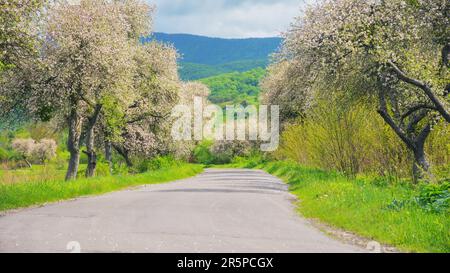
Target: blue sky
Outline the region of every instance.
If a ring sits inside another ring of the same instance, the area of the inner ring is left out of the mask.
[[[155,23],[155,31],[159,32],[176,33],[185,33],[203,35],[215,37],[237,38],[250,37],[266,37],[277,36],[288,28],[294,17],[299,16],[304,0],[149,0],[150,3],[156,4],[157,8]]]

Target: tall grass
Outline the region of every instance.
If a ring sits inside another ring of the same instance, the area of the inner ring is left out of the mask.
[[[263,169],[281,178],[289,184],[291,192],[299,198],[298,209],[301,214],[308,218],[314,218],[329,224],[381,242],[393,245],[404,251],[421,252],[450,252],[450,214],[446,211],[439,213],[430,212],[412,202],[402,202],[414,199],[420,193],[420,187],[405,183],[390,184],[381,178],[360,177],[352,179],[335,172],[323,171],[318,169],[305,167],[293,162],[258,162],[241,160],[234,167],[254,167]],[[401,205],[392,206],[393,203]]]
[[[58,179],[42,181],[37,181],[25,183],[6,183],[0,184],[0,211],[7,210],[69,199],[82,196],[91,195],[96,195],[123,189],[129,187],[147,184],[154,184],[167,182],[193,176],[203,171],[203,167],[199,165],[187,164],[179,164],[177,165],[146,173],[137,175],[125,175],[105,177],[99,177],[88,179],[81,179],[74,181],[66,182],[62,179]]]
[[[337,170],[350,176],[354,176],[360,173],[368,173],[396,178],[412,177],[412,170],[413,156],[395,134],[392,129],[387,126],[378,114],[373,112],[367,106],[354,103],[347,105],[343,102],[337,101],[320,101],[316,107],[312,109],[307,120],[300,121],[295,124],[287,125],[282,135],[280,148],[274,155],[279,159],[289,159],[304,165],[312,166],[327,170]],[[432,165],[434,174],[438,180],[450,178],[450,125],[440,122],[434,129],[426,144],[427,157]]]
[[[23,168],[19,169],[11,170],[6,167],[2,169],[0,166],[0,184],[14,184],[19,183],[40,182],[44,182],[50,180],[63,180],[65,176],[65,170],[59,168],[52,164],[47,165],[33,165],[32,168]]]

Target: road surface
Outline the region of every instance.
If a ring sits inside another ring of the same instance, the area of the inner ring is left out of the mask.
[[[85,252],[211,252],[215,253],[252,252],[262,253],[273,252],[361,252],[360,248],[334,240],[321,232],[297,215],[293,202],[294,198],[287,192],[287,186],[280,180],[262,171],[254,170],[231,170],[209,169],[199,176],[166,184],[144,186],[139,188],[93,197],[88,197],[14,212],[0,217],[0,252],[69,252],[69,250]]]

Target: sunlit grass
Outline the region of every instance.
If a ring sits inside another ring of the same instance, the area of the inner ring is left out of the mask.
[[[81,179],[74,181],[66,182],[62,179],[56,177],[52,180],[27,182],[28,183],[4,183],[0,184],[0,211],[7,210],[52,202],[90,195],[97,195],[123,189],[134,186],[149,184],[155,184],[167,182],[194,176],[203,171],[203,166],[190,164],[182,164],[175,166],[138,175],[125,175],[119,176],[99,177],[88,179]]]
[[[408,206],[397,210],[387,209],[393,200],[409,200],[418,194],[418,189],[408,184],[383,185],[374,184],[371,179],[350,179],[338,174],[300,166],[296,163],[284,162],[268,162],[256,166],[252,163],[247,166],[241,162],[238,167],[254,167],[263,169],[281,178],[289,184],[291,192],[301,200],[298,205],[298,209],[301,214],[308,218],[318,219],[333,226],[347,230],[371,239],[395,246],[403,251],[422,252],[450,252],[450,215],[446,213],[430,213],[417,206]]]
[[[32,168],[24,168],[11,170],[3,169],[5,170],[0,169],[0,184],[14,184],[19,183],[38,182],[42,182],[50,180],[63,180],[65,176],[65,169],[59,169],[54,165],[50,164],[48,165],[33,165]]]

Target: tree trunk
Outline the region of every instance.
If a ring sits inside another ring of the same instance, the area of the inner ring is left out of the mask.
[[[105,158],[108,163],[109,167],[109,171],[111,175],[113,172],[112,152],[112,143],[108,140],[106,140],[105,143]]]
[[[79,168],[80,152],[80,143],[82,123],[82,119],[78,112],[78,109],[75,108],[71,110],[71,113],[69,117],[69,133],[67,145],[68,150],[70,154],[69,164],[68,169],[66,175],[66,180],[72,180],[77,178],[78,168]]]
[[[32,168],[32,164],[29,162],[27,158],[24,158],[25,163],[26,163],[29,168]]]
[[[424,178],[426,174],[430,175],[430,165],[424,153],[418,153],[420,154],[415,154],[415,161],[413,164],[413,173],[414,181],[417,183],[419,180]]]
[[[87,151],[84,151],[88,158],[88,162],[86,171],[85,176],[87,177],[91,177],[95,176],[96,167],[97,165],[97,155],[95,149],[95,141],[94,143],[95,137],[94,129],[92,126],[88,131],[86,137],[86,145]]]
[[[87,178],[95,176],[95,173],[97,165],[97,156],[95,148],[95,129],[94,129],[100,115],[100,113],[102,106],[100,105],[96,105],[95,110],[93,114],[88,120],[87,132],[86,137],[86,145],[87,151],[83,151],[88,157],[88,163],[85,175]]]
[[[126,163],[129,168],[133,167],[133,164],[129,157],[129,152],[125,149],[117,145],[113,145],[114,148],[118,153],[120,155],[124,158]]]
[[[416,183],[420,180],[426,178],[433,179],[433,177],[430,171],[430,164],[427,159],[424,147],[425,139],[426,141],[426,135],[423,139],[419,137],[416,143],[414,151],[413,149],[415,161],[413,164],[413,178],[415,183]]]

